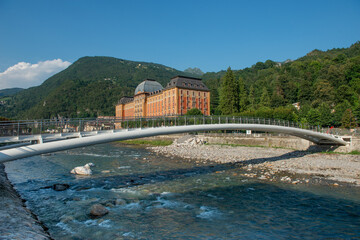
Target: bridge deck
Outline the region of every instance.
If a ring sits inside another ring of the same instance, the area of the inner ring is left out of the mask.
[[[283,133],[303,138],[318,144],[346,145],[346,142],[340,138],[331,135],[298,128],[273,125],[255,124],[224,123],[226,124],[213,124],[159,127],[149,128],[141,128],[121,130],[100,131],[96,131],[84,133],[74,133],[62,135],[50,134],[44,137],[43,135],[33,136],[36,141],[36,137],[41,137],[40,144],[29,145],[0,151],[0,162],[4,162],[41,154],[48,153],[70,149],[109,142],[147,137],[161,135],[165,135],[192,132],[226,130],[250,130],[266,132],[276,132]],[[31,138],[29,135],[27,138],[29,142]]]

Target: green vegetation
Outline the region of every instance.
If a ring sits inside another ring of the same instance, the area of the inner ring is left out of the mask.
[[[356,150],[349,152],[349,154],[354,155],[360,155],[360,151]]]
[[[326,151],[320,153],[327,154],[336,154],[351,155],[360,155],[360,151],[355,150],[347,153],[338,152],[330,151]]]
[[[233,72],[230,67],[229,67],[223,79],[219,95],[219,110],[220,108],[222,114],[227,115],[232,115],[239,112],[239,87],[238,82],[235,78]]]
[[[186,73],[188,73],[194,76],[198,76],[198,77],[203,75],[204,74],[201,69],[194,67],[196,68],[189,68],[191,67],[188,68],[183,71]]]
[[[347,48],[324,51],[314,50],[305,56],[294,61],[287,61],[280,63],[269,60],[257,63],[250,68],[234,71],[230,69],[216,73],[207,73],[203,75],[203,81],[211,90],[211,104],[211,110],[213,114],[233,115],[254,117],[277,118],[323,126],[331,126],[351,128],[359,125],[360,117],[360,41]],[[297,110],[292,104],[299,103],[301,108]]]
[[[157,146],[167,146],[172,144],[174,142],[171,140],[149,140],[140,139],[136,140],[131,140],[119,141],[120,143],[132,145],[140,145]]]
[[[202,117],[203,113],[201,112],[202,111],[196,108],[194,108],[189,110],[188,110],[186,114],[184,115],[191,116],[197,116],[201,115]]]

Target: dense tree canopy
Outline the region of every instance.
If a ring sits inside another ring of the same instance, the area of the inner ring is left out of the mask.
[[[359,125],[360,121],[360,41],[348,48],[342,49],[334,49],[326,51],[314,50],[305,56],[294,61],[289,60],[279,63],[268,60],[264,63],[258,62],[250,68],[236,71],[232,71],[232,79],[238,79],[239,98],[238,111],[235,111],[236,107],[232,103],[233,87],[228,87],[229,72],[208,73],[203,75],[204,82],[212,86],[211,93],[219,94],[220,102],[218,106],[212,106],[212,112],[218,111],[224,114],[236,114],[252,116],[274,117],[279,116],[278,112],[284,111],[284,108],[291,109],[291,118],[301,122],[306,122],[310,124],[325,126],[345,126],[343,119],[350,119],[349,108],[354,119],[351,126]],[[295,109],[291,104],[300,106],[300,110]]]

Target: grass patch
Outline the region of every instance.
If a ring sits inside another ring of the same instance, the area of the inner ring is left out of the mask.
[[[355,150],[353,151],[352,151],[348,153],[339,152],[329,151],[325,152],[327,151],[325,151],[319,153],[326,154],[335,154],[350,155],[360,155],[360,151],[356,150]]]
[[[172,144],[174,142],[171,140],[148,140],[139,139],[135,140],[129,140],[119,141],[120,143],[132,145],[139,145],[156,146],[167,146]]]
[[[349,154],[354,155],[360,155],[360,151],[356,150],[349,152]]]

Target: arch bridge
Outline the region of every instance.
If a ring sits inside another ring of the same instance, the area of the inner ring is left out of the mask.
[[[268,132],[281,133],[290,135],[305,139],[320,145],[346,145],[346,143],[342,138],[326,133],[319,128],[283,120],[255,118],[210,116],[169,116],[167,117],[124,119],[120,119],[108,117],[93,119],[61,119],[21,121],[14,121],[0,122],[0,143],[5,146],[0,147],[0,163],[37,155],[70,149],[109,142],[154,136],[194,132],[213,131],[227,130],[231,131],[246,130],[250,130],[260,132]]]

